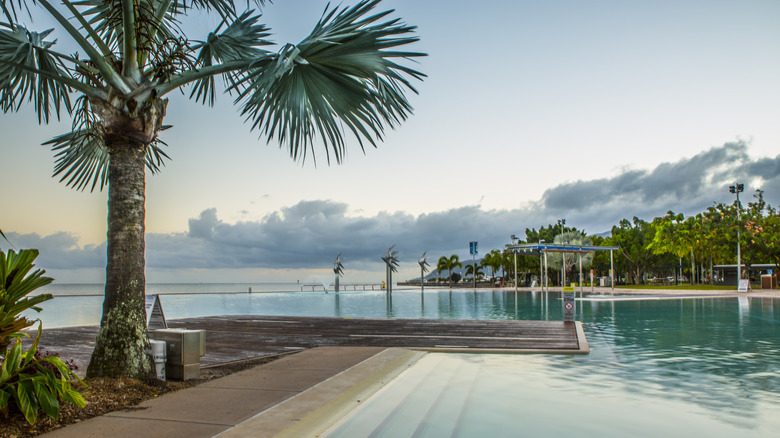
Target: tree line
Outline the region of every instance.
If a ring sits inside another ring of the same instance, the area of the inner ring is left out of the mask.
[[[715,282],[713,266],[721,264],[736,264],[737,235],[741,245],[741,261],[744,266],[745,278],[749,278],[752,266],[756,264],[773,264],[780,272],[780,216],[777,209],[765,201],[763,190],[756,190],[751,201],[745,205],[718,203],[697,214],[686,216],[669,210],[663,217],[656,217],[649,221],[636,217],[630,220],[625,218],[611,228],[610,236],[589,235],[583,230],[566,226],[564,221],[537,228],[525,228],[525,238],[518,243],[552,243],[619,247],[614,256],[615,278],[622,278],[625,283],[642,284],[657,278],[685,278],[693,284]],[[490,269],[491,276],[513,282],[515,265],[513,253],[493,248],[476,266],[466,263],[466,276],[484,276],[484,269]],[[568,279],[577,280],[580,258],[574,254],[548,253],[548,269],[560,275],[549,275],[552,284],[561,284],[563,271]],[[582,269],[593,270],[595,277],[608,276],[610,267],[610,252],[597,252],[582,256]],[[526,284],[538,275],[544,264],[539,257],[517,255],[517,273]],[[459,281],[460,274],[451,272],[454,268],[465,266],[455,256],[441,257],[437,266],[439,273],[448,272],[450,281]]]

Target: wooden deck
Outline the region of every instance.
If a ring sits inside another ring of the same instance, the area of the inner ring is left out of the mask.
[[[436,351],[525,353],[588,353],[589,348],[580,323],[565,323],[561,321],[436,320],[426,319],[371,319],[353,318],[267,316],[245,315],[241,316],[219,316],[173,320],[167,322],[170,328],[206,329],[206,355],[201,358],[201,365],[205,367],[319,346],[360,346],[403,347]],[[40,344],[42,349],[57,353],[65,359],[73,359],[83,373],[89,360],[98,328],[91,326],[44,330]]]

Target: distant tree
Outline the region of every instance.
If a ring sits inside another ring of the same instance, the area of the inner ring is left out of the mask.
[[[657,217],[651,222],[654,232],[653,240],[649,243],[647,248],[655,254],[660,255],[666,253],[670,253],[678,257],[678,261],[692,252],[692,230],[685,222],[683,213],[676,214],[671,210],[663,217]]]
[[[647,268],[657,264],[661,257],[650,250],[647,247],[654,237],[655,231],[651,226],[651,224],[634,216],[633,222],[623,218],[618,226],[613,226],[609,243],[620,248],[619,253],[627,264],[627,270],[633,284],[640,284]]]
[[[465,274],[467,275],[471,275],[472,277],[476,276],[477,279],[481,278],[484,274],[479,264],[468,264],[465,268]]]
[[[549,253],[548,259],[548,263],[554,268],[568,272],[579,263],[580,259],[578,255],[571,253],[567,254],[558,252]],[[556,236],[553,243],[560,244],[586,245],[588,246],[592,245],[592,240],[588,237],[577,231],[567,231]],[[587,268],[591,265],[593,258],[593,253],[582,254],[582,265],[583,269]]]
[[[755,234],[755,238],[759,246],[764,250],[767,261],[775,264],[775,270],[780,272],[780,214],[777,209],[767,206],[767,213],[759,230]]]
[[[440,257],[437,264],[437,269],[440,273],[446,270],[449,272],[449,276],[448,276],[450,288],[452,287],[453,280],[452,276],[453,276],[452,270],[458,267],[462,268],[462,264],[459,260],[459,256],[454,254],[449,257],[443,256]]]
[[[483,257],[482,262],[483,266],[491,268],[491,277],[495,277],[497,271],[501,268],[502,264],[502,255],[499,250],[493,249],[487,254]]]

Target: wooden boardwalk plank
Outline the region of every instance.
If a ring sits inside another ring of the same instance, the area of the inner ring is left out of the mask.
[[[206,331],[206,355],[200,359],[203,367],[320,346],[356,346],[401,347],[439,350],[515,352],[525,351],[559,353],[587,353],[587,344],[580,325],[558,321],[474,320],[399,319],[378,319],[315,317],[242,315],[191,318],[168,321],[170,328],[202,329]],[[83,373],[89,360],[98,328],[92,326],[44,330],[40,345],[42,349],[54,352],[66,359],[73,359]]]

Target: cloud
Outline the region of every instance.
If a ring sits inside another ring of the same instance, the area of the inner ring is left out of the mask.
[[[780,197],[780,157],[753,159],[747,154],[747,144],[738,140],[674,162],[664,163],[651,170],[626,170],[613,177],[587,181],[568,182],[548,189],[538,201],[514,209],[486,210],[479,205],[459,207],[415,216],[404,212],[381,212],[373,216],[355,216],[348,204],[326,200],[308,200],[280,209],[259,220],[228,223],[220,220],[216,209],[210,208],[189,220],[187,232],[167,234],[147,234],[147,267],[154,270],[283,269],[329,269],[337,253],[343,253],[346,270],[381,271],[383,267],[380,257],[390,245],[396,244],[401,262],[411,264],[426,250],[432,260],[442,255],[456,254],[468,258],[468,241],[478,240],[483,253],[503,246],[512,234],[523,235],[526,228],[540,228],[565,217],[568,225],[594,233],[607,231],[622,219],[635,216],[649,220],[670,210],[688,215],[699,212],[716,202],[733,202],[727,186],[738,180],[746,184],[745,202],[756,187],[765,190],[767,201],[776,206]],[[105,245],[78,247],[75,235],[58,233],[45,237],[7,233],[11,240],[28,247],[41,248],[41,262],[50,268],[65,269],[97,268],[105,265]]]
[[[6,236],[15,249],[34,248],[39,250],[39,256],[36,260],[36,265],[44,266],[48,269],[57,269],[70,270],[105,266],[106,254],[106,244],[78,246],[78,237],[72,233],[60,232],[43,237],[35,233],[21,234],[7,231]],[[2,247],[7,250],[8,245]]]

